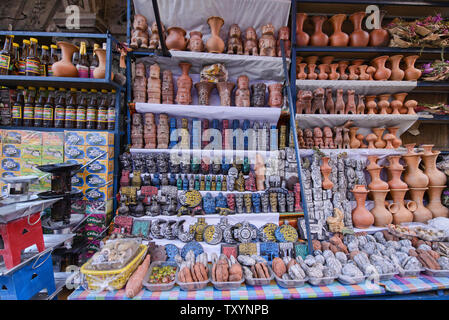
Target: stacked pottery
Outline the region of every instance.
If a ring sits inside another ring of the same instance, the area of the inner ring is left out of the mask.
[[[428,189],[427,194],[428,192],[429,202],[426,208],[430,210],[432,213],[433,218],[438,217],[449,217],[449,209],[441,204],[441,195],[443,191],[446,187],[447,178],[445,174],[441,171],[436,168],[436,160],[440,152],[438,151],[432,151],[433,145],[421,145],[425,152],[421,155],[425,168],[424,173],[429,179]]]
[[[391,223],[393,219],[392,214],[386,209],[385,204],[385,199],[389,191],[389,184],[380,179],[380,174],[382,167],[377,164],[378,157],[373,155],[372,156],[368,156],[369,164],[366,169],[369,173],[371,177],[371,182],[368,186],[371,196],[374,201],[374,206],[372,210],[371,208],[371,213],[374,217],[374,225],[379,227],[383,227]]]
[[[352,210],[352,220],[354,228],[366,229],[373,225],[374,221],[374,216],[370,211],[366,209],[365,204],[367,195],[369,191],[368,191],[364,185],[355,185],[351,191],[355,198],[357,204],[355,209]]]
[[[406,222],[413,222],[414,217],[412,212],[416,210],[416,204],[414,201],[410,201],[405,205],[404,201],[405,195],[409,189],[407,184],[401,180],[401,175],[404,170],[403,166],[399,162],[401,156],[388,156],[389,166],[387,167],[389,179],[388,184],[390,188],[390,194],[393,200],[393,203],[389,204],[388,209],[393,215],[393,224],[400,224]]]

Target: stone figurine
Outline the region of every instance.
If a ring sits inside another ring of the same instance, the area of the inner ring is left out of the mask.
[[[164,70],[162,76],[162,84],[161,88],[162,102],[164,104],[173,104],[174,102],[174,88],[172,72],[169,70]]]
[[[151,27],[151,31],[152,33],[149,40],[149,49],[156,49],[160,50],[162,49],[158,31],[158,27],[156,22],[153,22],[152,26]],[[165,28],[163,24],[161,24],[162,28],[162,33],[164,36],[165,32]]]
[[[249,27],[245,32],[246,38],[244,44],[244,54],[247,55],[259,56],[258,49],[258,41],[256,31],[253,27]]]
[[[316,114],[318,111],[318,114],[327,114],[325,107],[324,101],[324,97],[325,91],[323,88],[317,88],[313,93],[313,98],[311,114]]]
[[[272,84],[268,86],[269,95],[268,104],[271,107],[275,107],[279,108],[282,107],[283,103],[282,84],[280,83],[275,83],[277,84]]]
[[[157,148],[160,149],[166,149],[168,148],[169,138],[169,129],[168,118],[167,114],[160,114],[159,119],[159,123],[157,129]]]
[[[143,148],[144,144],[143,143],[143,130],[142,119],[141,114],[137,113],[134,113],[132,117],[131,139],[132,141],[132,148],[136,148],[139,149]]]
[[[133,29],[131,35],[131,41],[130,46],[133,48],[148,48],[149,36],[147,19],[142,15],[138,14],[134,16]]]
[[[138,63],[137,65],[136,63],[135,75],[133,83],[133,101],[134,103],[138,102],[142,102],[143,103],[147,101],[146,99],[147,89],[147,81],[146,76],[145,65],[142,63]]]
[[[259,52],[260,56],[268,56],[275,57],[276,55],[276,40],[274,34],[274,27],[271,23],[266,25],[262,26],[262,35],[260,39],[259,40]]]
[[[146,113],[144,116],[144,132],[145,148],[148,149],[155,149],[157,145],[156,142],[156,127],[155,118],[153,113]]]
[[[315,127],[313,131],[313,134],[314,146],[320,148],[324,148],[323,133],[321,129],[319,127]]]
[[[238,77],[237,82],[237,89],[235,93],[235,103],[237,107],[249,107],[250,105],[250,94],[249,83],[249,79],[246,75],[242,75]]]
[[[230,27],[228,35],[227,52],[229,54],[239,54],[239,55],[243,54],[243,45],[241,37],[241,31],[238,25],[233,23]]]
[[[236,205],[236,212],[240,214],[243,213],[243,207],[244,203],[243,194],[237,194],[235,195]]]
[[[281,47],[280,44],[280,40],[284,40],[284,50],[286,58],[290,57],[291,51],[291,42],[289,39],[290,33],[290,29],[288,26],[284,26],[280,28],[279,28],[278,32],[277,49],[277,55],[278,57],[282,57]]]

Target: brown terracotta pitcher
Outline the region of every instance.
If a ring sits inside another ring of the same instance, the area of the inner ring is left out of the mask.
[[[328,44],[329,38],[322,30],[322,29],[324,22],[328,19],[324,16],[314,16],[313,15],[312,20],[314,24],[314,32],[310,38],[310,45],[315,46],[327,46]]]
[[[347,19],[345,14],[336,14],[329,19],[329,22],[332,24],[334,32],[329,38],[330,46],[334,46],[341,47],[347,46],[349,42],[349,37],[347,33],[342,32],[342,26],[343,22]]]
[[[306,46],[309,44],[310,36],[305,32],[303,30],[304,23],[307,18],[307,14],[305,13],[297,13],[296,16],[296,45],[300,47],[301,46]]]
[[[412,55],[404,58],[404,61],[406,65],[405,74],[405,79],[408,81],[416,81],[421,77],[422,71],[414,67],[416,60],[420,57],[417,55]]]
[[[332,169],[328,163],[330,158],[328,157],[322,157],[322,164],[320,167],[321,172],[323,176],[322,187],[323,189],[328,190],[332,189],[334,184],[333,183],[329,178],[330,172],[331,174]]]
[[[407,144],[406,147],[410,151],[402,156],[406,164],[406,169],[404,175],[404,180],[410,188],[426,188],[429,183],[429,178],[419,167],[421,160],[422,153],[417,153],[413,152],[414,144]]]
[[[404,79],[405,73],[401,68],[400,70],[400,63],[403,57],[403,55],[394,55],[389,58],[389,59],[391,63],[391,73],[390,80],[395,81],[400,81]]]
[[[61,41],[57,43],[58,47],[62,49],[62,59],[52,65],[53,77],[78,77],[78,72],[77,68],[73,65],[72,60],[74,52],[80,51],[78,47],[70,43]]]
[[[364,185],[355,185],[352,191],[351,191],[354,195],[357,204],[356,208],[352,210],[352,218],[353,226],[356,228],[364,229],[368,228],[373,225],[374,221],[374,217],[371,212],[366,209],[365,205],[366,199],[368,192]]]
[[[352,149],[356,149],[360,147],[361,145],[360,141],[356,138],[358,129],[360,129],[357,127],[351,127],[349,128],[350,140],[350,148]]]
[[[432,151],[433,145],[424,145],[420,146],[424,149],[424,153],[421,155],[423,162],[425,168],[424,173],[428,176],[429,180],[429,186],[439,186],[446,185],[447,177],[445,173],[441,171],[436,168],[436,160],[441,151]]]
[[[186,32],[185,30],[179,27],[172,27],[167,29],[168,36],[167,37],[165,41],[166,45],[169,50],[173,50],[182,51],[186,49],[186,47],[187,43],[185,38]]]
[[[385,10],[381,10],[380,13],[379,25],[380,29],[373,29],[370,33],[369,38],[370,38],[369,42],[369,46],[379,47],[383,47],[388,46],[390,37],[388,31],[382,28],[382,22],[386,12]]]
[[[448,218],[449,216],[449,209],[441,204],[441,195],[446,186],[429,186],[429,188],[427,192],[429,197],[429,202],[426,208],[430,210],[432,213],[433,218],[440,217],[444,217]]]
[[[398,148],[402,145],[402,140],[397,136],[397,132],[399,129],[399,127],[388,127],[387,129],[390,134],[394,135],[395,138],[392,143],[393,144],[393,148],[397,149]]]
[[[423,198],[424,194],[428,188],[410,188],[409,191],[411,199],[412,200],[416,203],[417,207],[413,214],[414,217],[413,222],[418,222],[425,223],[429,220],[432,219],[432,212],[424,206],[423,202]]]
[[[353,24],[354,28],[354,30],[349,37],[350,40],[349,45],[353,47],[365,47],[368,45],[369,41],[369,34],[365,31],[362,28],[362,21],[365,16],[365,12],[360,11],[362,12],[357,12],[351,15],[349,18]]]
[[[371,177],[371,181],[367,188],[371,191],[374,190],[388,190],[389,188],[389,184],[382,180],[381,181],[380,174],[382,167],[377,164],[378,157],[373,155],[369,156],[368,157],[369,161],[369,165],[365,168],[369,173]]]
[[[393,217],[390,211],[386,209],[385,202],[386,197],[389,191],[390,190],[371,190],[370,192],[372,196],[374,202],[374,206],[371,210],[371,213],[374,217],[374,225],[378,227],[384,227],[387,225],[392,223]]]
[[[389,79],[391,75],[391,70],[385,67],[385,64],[389,57],[387,56],[380,56],[372,60],[372,65],[376,68],[376,72],[374,74],[374,79],[376,80],[380,80],[384,81]]]
[[[389,211],[393,214],[393,224],[399,224],[408,222],[412,222],[414,217],[412,212],[417,208],[416,203],[409,201],[405,206],[404,199],[405,195],[408,189],[390,189],[390,193],[394,203],[390,203],[388,207]]]

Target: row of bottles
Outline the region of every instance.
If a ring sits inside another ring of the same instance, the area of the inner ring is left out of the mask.
[[[83,88],[79,93],[75,88],[71,88],[68,93],[66,89],[61,88],[57,91],[51,87],[47,88],[41,87],[38,91],[33,87],[26,88],[18,86],[15,95],[10,97],[13,102],[11,109],[12,121],[12,126],[38,127],[55,128],[69,128],[99,130],[114,130],[116,118],[116,91],[112,90],[109,94],[107,90],[102,90],[99,94],[95,88],[89,91]]]
[[[58,48],[55,44],[49,47],[45,45],[41,45],[41,56],[38,55],[38,40],[34,38],[28,40],[24,39],[21,50],[19,44],[14,42],[14,35],[7,35],[5,41],[2,52],[0,50],[0,75],[44,76],[53,76],[52,65],[59,61]],[[77,67],[80,78],[93,78],[93,72],[99,65],[99,59],[94,52],[91,59],[87,52],[87,47],[85,42],[81,42],[80,46],[80,50],[73,55],[73,64]],[[94,50],[100,47],[98,44],[94,44]],[[103,42],[103,48],[106,49],[106,44]]]

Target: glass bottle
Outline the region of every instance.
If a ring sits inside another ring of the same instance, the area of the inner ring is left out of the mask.
[[[48,46],[43,45],[41,48],[42,50],[40,61],[41,61],[41,66],[40,71],[41,76],[46,77],[48,76],[48,73],[50,61],[49,49]]]
[[[81,89],[81,94],[80,101],[77,107],[76,116],[76,128],[79,129],[85,129],[86,127],[86,114],[88,95],[88,90],[86,89]]]
[[[12,59],[10,63],[9,70],[9,74],[12,75],[18,75],[19,73],[19,62],[20,58],[19,51],[19,44],[15,43],[13,43],[13,52]]]
[[[34,105],[36,94],[36,88],[33,87],[29,87],[25,98],[25,102],[23,110],[23,126],[28,127],[32,127],[34,124]]]
[[[75,128],[76,118],[77,98],[77,91],[74,87],[70,89],[70,95],[67,104],[65,112],[65,128]]]
[[[7,35],[5,41],[4,46],[2,51],[0,51],[0,75],[8,75],[11,62],[13,58],[12,48],[12,44],[14,37],[13,35]]]
[[[52,65],[60,60],[57,54],[58,47],[57,46],[52,44],[50,47],[51,48],[49,65],[48,66],[48,76],[53,76]]]
[[[49,86],[48,91],[48,97],[46,102],[44,106],[43,117],[43,126],[47,128],[51,128],[54,127],[54,123],[55,105],[55,88]]]
[[[114,129],[115,131],[116,113],[116,90],[112,90],[111,93],[111,97],[107,113],[107,130],[113,131]]]
[[[76,65],[79,75],[80,78],[89,78],[89,65],[86,47],[86,43],[85,42],[81,42],[79,56],[79,60],[77,65]]]
[[[35,104],[34,109],[34,127],[41,127],[43,126],[43,122],[44,106],[47,100],[47,92],[45,88],[40,86],[39,91],[39,95],[38,99]]]
[[[18,92],[16,101],[12,106],[11,112],[12,120],[12,126],[22,126],[22,119],[24,104],[24,94],[25,88],[22,86],[18,86],[17,89]]]
[[[92,57],[92,61],[90,67],[90,78],[94,78],[93,74],[96,67],[97,68],[99,65],[99,61],[98,57],[95,52],[96,49],[99,49],[100,45],[98,44],[94,44],[94,49]]]
[[[106,130],[107,128],[107,118],[108,106],[107,102],[108,98],[107,95],[108,91],[103,89],[102,91],[101,89],[101,100],[100,104],[98,108],[97,119],[97,127],[95,127],[99,130]]]
[[[19,61],[19,75],[20,75],[24,76],[26,73],[26,60],[29,53],[30,45],[30,41],[25,39],[26,40],[23,40],[22,50]]]
[[[86,129],[96,129],[97,125],[97,116],[98,112],[97,97],[97,90],[95,89],[91,89],[91,98],[88,105],[86,113]]]
[[[37,51],[38,44],[38,40],[34,38],[31,38],[30,40],[31,46],[30,44],[30,48],[26,61],[26,76],[40,76],[40,64],[41,64]]]
[[[64,128],[65,121],[65,117],[66,97],[66,89],[62,88],[60,88],[58,93],[59,95],[56,102],[54,120],[54,127],[57,128]]]

